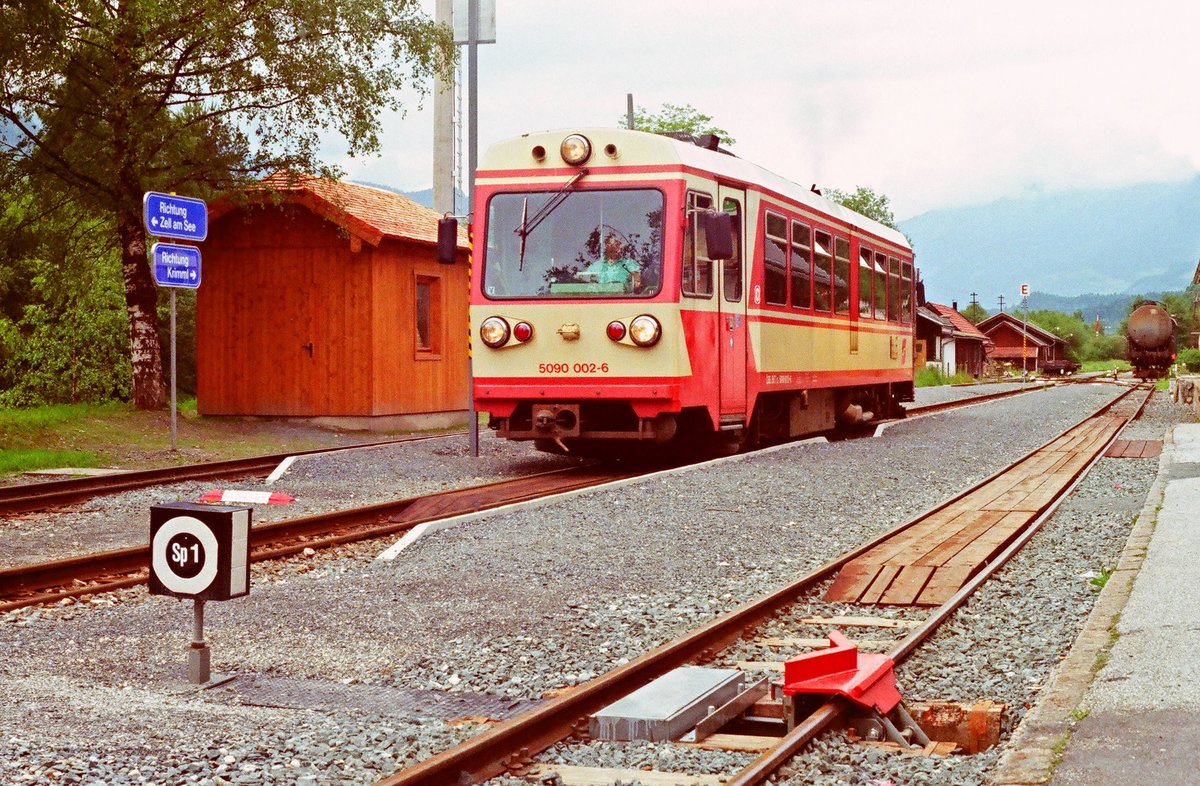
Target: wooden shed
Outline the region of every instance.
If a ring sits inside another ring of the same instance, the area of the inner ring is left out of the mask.
[[[464,422],[468,403],[468,257],[464,234],[460,234],[459,259],[451,266],[436,261],[437,213],[391,191],[344,182],[305,177],[287,182],[275,180],[273,194],[265,189],[216,201],[210,208],[208,237],[202,245],[202,283],[197,293],[196,322],[197,409],[202,415],[287,416],[321,419],[346,427],[386,429],[432,427]]]

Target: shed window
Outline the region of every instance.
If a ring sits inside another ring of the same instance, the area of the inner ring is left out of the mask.
[[[768,304],[785,305],[787,301],[788,255],[787,220],[781,215],[767,212],[765,224],[766,237],[764,253],[764,281],[765,299]]]
[[[415,285],[415,346],[417,354],[421,356],[435,355],[440,351],[439,340],[441,332],[440,327],[440,280],[433,277],[418,276]]]

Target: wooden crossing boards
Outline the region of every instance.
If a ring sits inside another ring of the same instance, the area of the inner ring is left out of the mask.
[[[1106,457],[1115,458],[1153,458],[1159,456],[1162,451],[1162,440],[1116,440],[1105,454]]]
[[[1011,469],[950,504],[938,510],[844,566],[825,596],[825,600],[855,603],[936,606],[951,598],[980,568],[1013,541],[1045,509],[1067,489],[1126,422],[1124,417],[1104,415],[1090,418],[1019,462]]]

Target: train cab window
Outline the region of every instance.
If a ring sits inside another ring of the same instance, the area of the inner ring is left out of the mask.
[[[663,278],[663,233],[665,197],[661,190],[650,188],[568,188],[564,186],[549,190],[496,193],[488,200],[483,248],[482,293],[489,299],[524,298],[555,299],[604,298],[651,298],[659,293]]]
[[[713,198],[705,193],[689,192],[687,196],[687,228],[685,232],[682,273],[681,290],[684,295],[696,297],[711,297],[713,290],[712,262],[707,256],[705,236],[700,226],[699,213],[711,210],[713,206]]]
[[[767,211],[765,219],[764,276],[764,293],[766,304],[787,305],[788,255],[787,220],[784,216]]]
[[[887,319],[886,311],[887,293],[887,279],[886,256],[877,252],[874,257],[874,318],[882,321]]]
[[[902,262],[901,267],[900,290],[900,316],[902,324],[908,324],[911,322],[912,266],[910,262]]]
[[[893,257],[888,257],[888,317],[889,321],[896,322],[900,322],[900,265],[899,260]]]
[[[722,262],[723,279],[722,283],[724,299],[728,302],[738,302],[742,301],[743,275],[741,231],[741,207],[739,201],[726,197],[722,203],[722,211],[731,214],[733,218],[733,246],[734,254],[732,258]]]
[[[873,265],[873,252],[867,248],[860,248],[859,281],[859,317],[869,319],[873,317],[873,301],[872,288],[874,276]]]
[[[791,299],[793,308],[812,308],[812,253],[810,228],[794,220],[791,224]]]
[[[832,245],[832,239],[830,235],[818,230],[815,234],[814,253],[814,306],[817,311],[828,312],[832,311],[833,295],[832,291],[833,283],[833,258],[830,252]]]
[[[835,249],[834,256],[834,297],[835,313],[847,315],[850,313],[850,248],[848,240],[837,236],[834,240]]]

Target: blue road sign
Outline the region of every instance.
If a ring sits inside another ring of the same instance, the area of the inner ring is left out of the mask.
[[[198,289],[201,281],[201,254],[199,249],[195,247],[163,243],[156,243],[151,247],[155,280],[159,286]]]
[[[151,235],[185,240],[202,241],[207,237],[207,206],[203,200],[154,192],[146,192],[143,200],[145,229]]]

